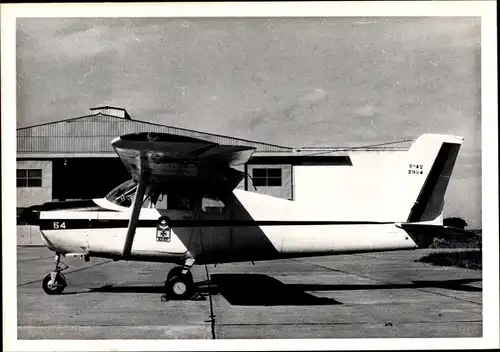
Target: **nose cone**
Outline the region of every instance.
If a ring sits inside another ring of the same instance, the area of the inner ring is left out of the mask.
[[[21,221],[26,223],[29,225],[39,225],[40,213],[42,209],[42,205],[35,205],[37,206],[32,206],[27,208],[21,212],[19,216]]]

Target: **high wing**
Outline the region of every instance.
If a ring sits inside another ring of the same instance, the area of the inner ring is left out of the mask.
[[[233,168],[247,162],[255,151],[253,147],[223,145],[190,137],[158,133],[147,133],[141,133],[124,135],[112,141],[112,146],[138,185],[132,206],[132,210],[122,253],[122,258],[127,259],[130,255],[144,195],[147,187],[165,190],[173,190],[231,191],[239,184],[244,177],[244,173]]]
[[[191,190],[198,187],[212,190],[217,189],[231,191],[243,180],[244,174],[234,168],[247,162],[255,151],[254,147],[227,145],[223,145],[190,137],[158,133],[149,133],[128,134],[117,138],[111,144],[134,179],[138,183],[141,173],[145,175],[148,186],[153,188],[157,187],[163,189],[171,187],[179,189],[184,186]]]

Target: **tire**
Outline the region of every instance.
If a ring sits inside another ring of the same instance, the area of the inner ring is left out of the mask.
[[[165,285],[167,297],[170,299],[180,300],[192,298],[194,294],[194,283],[191,277],[187,275],[180,275],[178,276],[174,276],[169,279],[171,280],[166,281]]]
[[[175,276],[182,276],[182,267],[178,266],[170,270],[168,274],[167,275],[166,281],[168,282],[172,278]],[[186,275],[193,283],[193,277],[191,272],[189,270]]]
[[[63,274],[59,273],[56,275],[55,282],[56,286],[49,287],[48,283],[50,282],[51,278],[51,274],[49,274],[43,279],[42,283],[42,287],[45,293],[49,295],[57,295],[62,293],[67,285],[67,283],[66,279]]]

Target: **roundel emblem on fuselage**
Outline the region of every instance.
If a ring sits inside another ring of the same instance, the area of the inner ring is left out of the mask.
[[[170,242],[171,238],[171,230],[167,222],[168,218],[163,216],[158,219],[159,222],[157,226],[156,239],[157,242]]]

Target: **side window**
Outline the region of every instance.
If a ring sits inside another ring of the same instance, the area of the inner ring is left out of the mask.
[[[186,195],[169,194],[166,200],[167,209],[172,210],[194,210],[195,205],[195,201],[189,197],[185,196]]]
[[[225,204],[221,201],[217,199],[207,197],[203,197],[202,202],[202,211],[206,213],[221,214],[225,213]]]
[[[143,208],[154,208],[158,210],[194,210],[196,202],[197,200],[185,195],[172,193],[170,194],[159,193],[161,194],[155,193],[157,194],[149,194],[145,199],[143,203]]]
[[[167,195],[165,194],[148,194],[144,199],[142,207],[145,208],[154,208],[160,210],[166,210],[167,208]]]
[[[17,188],[28,187],[42,187],[42,169],[17,169],[16,177],[17,181]]]
[[[282,168],[254,168],[252,171],[252,177],[254,186],[260,186],[277,187],[282,186]]]

